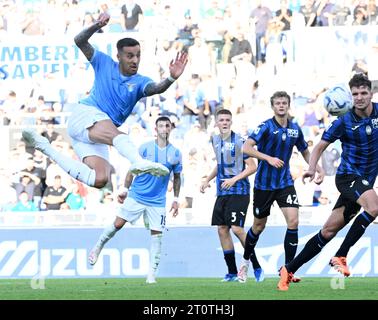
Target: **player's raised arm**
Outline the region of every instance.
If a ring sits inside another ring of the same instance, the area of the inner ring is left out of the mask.
[[[75,36],[74,41],[75,43],[80,49],[84,54],[89,61],[90,61],[92,57],[94,52],[94,48],[93,47],[88,41],[91,36],[103,27],[108,23],[110,18],[109,14],[105,13],[101,13],[98,18],[92,25],[87,28],[83,30],[77,35]]]
[[[152,83],[148,85],[145,90],[146,95],[149,96],[156,94],[159,94],[167,90],[173,82],[179,78],[184,71],[186,65],[188,61],[188,54],[185,52],[178,52],[175,59],[171,61],[169,66],[170,76],[158,83]]]

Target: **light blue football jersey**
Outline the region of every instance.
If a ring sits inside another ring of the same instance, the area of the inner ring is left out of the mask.
[[[130,76],[123,76],[120,72],[119,67],[119,63],[114,61],[111,57],[96,49],[90,62],[95,72],[95,79],[91,90],[89,96],[81,100],[80,103],[87,105],[96,107],[107,114],[116,126],[122,125],[133,109],[135,105],[141,98],[146,96],[145,91],[146,86],[154,81],[148,77],[137,74]]]
[[[128,196],[143,204],[155,207],[166,207],[166,196],[168,184],[170,178],[170,174],[162,177],[157,177],[150,174],[142,174],[135,177],[130,188],[129,194]],[[154,140],[140,145],[139,152],[142,157],[151,161],[160,163],[164,165],[169,169],[170,173],[180,173],[182,170],[182,155],[180,151],[171,144],[168,144],[165,148],[160,148]]]

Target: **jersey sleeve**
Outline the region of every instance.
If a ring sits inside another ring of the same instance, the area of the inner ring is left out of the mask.
[[[303,133],[299,126],[298,127],[298,138],[295,144],[299,152],[301,152],[305,151],[308,147],[308,143],[305,141]]]
[[[332,143],[337,140],[341,138],[343,134],[344,130],[344,124],[342,120],[344,118],[340,117],[335,120],[327,127],[322,136],[322,140]]]
[[[263,122],[252,132],[248,138],[253,140],[258,144],[263,138],[268,129],[268,126]]]
[[[104,68],[105,67],[109,64],[109,68],[113,62],[114,62],[111,57],[100,51],[96,49],[95,48],[94,53],[90,61],[90,63],[92,66],[95,72],[97,72],[100,68]]]
[[[173,173],[178,173],[182,172],[183,167],[182,166],[182,156],[181,152],[177,149],[176,148],[175,153],[176,162],[173,166]]]

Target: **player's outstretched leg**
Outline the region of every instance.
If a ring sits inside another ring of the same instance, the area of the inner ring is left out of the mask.
[[[94,265],[97,261],[102,249],[103,249],[104,245],[114,236],[119,229],[116,228],[115,225],[117,223],[117,219],[121,218],[117,217],[115,222],[110,225],[104,229],[97,242],[89,254],[88,259],[89,264]],[[119,228],[122,228],[123,225],[126,221],[121,225],[119,225]]]
[[[75,179],[80,181],[90,186],[95,186],[96,176],[96,172],[91,168],[85,164],[61,153],[52,147],[48,140],[33,129],[28,128],[22,131],[22,136],[24,140],[27,144],[40,151],[57,163],[58,163],[61,168]]]
[[[90,252],[88,258],[88,260],[89,264],[94,265],[97,261],[103,247],[96,245]]]

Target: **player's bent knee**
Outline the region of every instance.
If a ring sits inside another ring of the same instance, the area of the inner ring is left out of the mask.
[[[105,187],[108,182],[108,177],[105,175],[96,175],[95,184],[94,186],[97,188],[101,188]]]
[[[339,230],[338,230],[334,228],[328,228],[326,227],[322,229],[321,233],[324,238],[325,239],[329,241],[336,236],[336,235]]]

